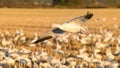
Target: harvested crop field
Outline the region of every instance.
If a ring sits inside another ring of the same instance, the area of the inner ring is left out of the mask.
[[[108,27],[106,28],[112,28],[110,27],[114,25],[115,24],[119,24],[120,26],[120,18],[119,20],[120,16],[120,9],[0,9],[0,29],[2,30],[7,29],[11,31],[21,28],[24,30],[25,30],[26,33],[31,34],[33,32],[38,32],[40,35],[45,33],[48,29],[51,23],[63,23],[72,18],[83,15],[87,13],[87,11],[91,11],[94,15],[92,19],[91,19],[88,24],[87,22],[87,26],[88,26],[90,31],[93,31],[95,29],[100,28],[98,27],[104,24]],[[101,18],[105,19],[105,21],[95,22],[95,18],[96,20],[97,18]],[[116,19],[118,20],[113,20]],[[120,32],[119,30],[118,32]]]
[[[18,8],[14,9],[1,8],[0,11],[0,67],[5,68],[105,68],[119,68],[120,66],[120,9],[16,9]],[[75,34],[68,33],[69,35],[65,34],[61,35],[60,36],[53,39],[47,40],[44,41],[36,44],[32,43],[31,42],[39,38],[48,31],[54,28],[49,27],[52,23],[56,23],[61,24],[75,17],[81,16],[86,14],[87,12],[88,11],[89,11],[94,14],[92,18],[88,21],[89,22],[82,25],[88,27],[88,35],[81,34],[82,37],[80,38]],[[67,38],[65,37],[68,36]]]

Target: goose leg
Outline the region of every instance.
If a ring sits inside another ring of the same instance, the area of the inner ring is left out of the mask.
[[[77,34],[80,40],[81,38],[82,40],[82,36],[79,34]]]
[[[88,32],[81,29],[80,31],[87,36],[90,34]]]

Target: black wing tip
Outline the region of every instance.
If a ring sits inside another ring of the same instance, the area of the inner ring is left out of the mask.
[[[92,18],[93,15],[94,14],[88,11],[86,15],[85,16],[86,19],[88,19]]]
[[[52,36],[46,36],[48,37],[44,37],[39,39],[34,42],[34,44],[41,42],[48,39],[52,38]]]

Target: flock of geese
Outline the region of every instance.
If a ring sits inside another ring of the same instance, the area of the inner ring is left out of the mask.
[[[53,29],[48,32],[39,38],[37,33],[34,34],[34,38],[31,38],[27,37],[22,29],[16,31],[15,34],[11,35],[9,31],[1,32],[0,33],[0,68],[120,68],[120,35],[115,36],[113,31],[109,31],[100,27],[99,32],[97,33],[89,33],[88,34],[87,29],[81,24],[87,22],[93,15],[92,13],[88,12],[87,14],[79,17],[74,18],[71,20],[65,23],[61,24],[56,24],[54,22],[51,26]],[[118,26],[118,29],[120,29],[120,26]],[[53,38],[51,41],[50,38]]]

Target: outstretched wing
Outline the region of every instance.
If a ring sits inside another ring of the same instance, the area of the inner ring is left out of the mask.
[[[48,39],[52,38],[52,36],[47,36],[43,37],[39,39],[32,43],[36,43],[41,42]]]
[[[36,43],[41,42],[48,39],[53,38],[59,35],[60,34],[64,34],[62,33],[66,32],[58,28],[55,28],[53,29],[45,34],[46,35],[41,36],[39,39],[32,43]]]
[[[46,35],[40,36],[42,37],[33,43],[36,43],[41,42],[48,39],[52,38],[56,38],[55,37],[60,35],[58,34],[62,34],[66,32],[66,31],[63,30],[57,27],[58,28],[55,28],[45,34]],[[76,23],[77,26],[77,24],[80,25],[78,24],[83,23],[90,19],[93,15],[92,13],[88,12],[86,15],[74,18],[67,22],[67,23],[71,23],[72,25],[73,22]]]
[[[87,21],[92,18],[93,14],[94,13],[87,12],[87,14],[85,15],[74,18],[68,21],[67,23],[74,23],[72,22],[79,24],[85,23]]]

